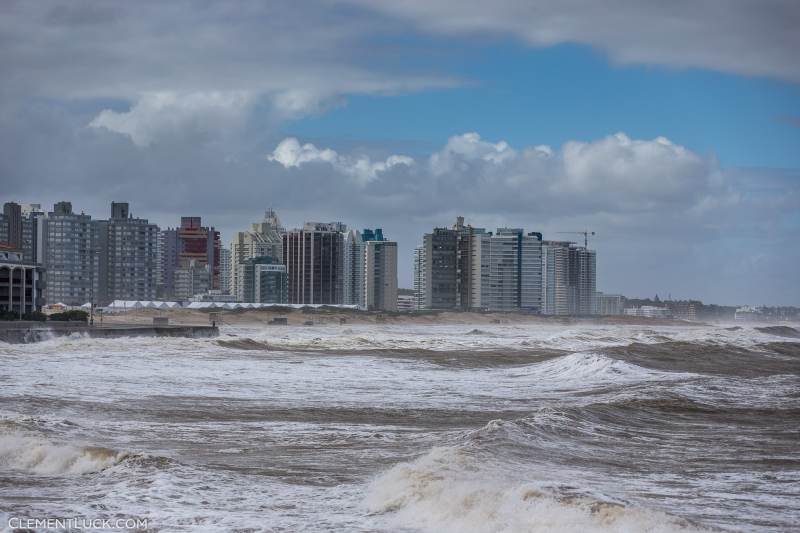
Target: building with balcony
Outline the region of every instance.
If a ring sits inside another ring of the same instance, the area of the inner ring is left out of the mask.
[[[21,318],[30,313],[41,310],[43,303],[44,276],[42,267],[38,265],[24,261],[24,256],[22,252],[3,243],[0,247],[0,312],[12,314]]]
[[[99,296],[92,300],[102,305],[115,300],[156,300],[157,286],[160,276],[159,251],[160,231],[158,226],[145,219],[132,217],[129,211],[129,204],[122,202],[111,202],[111,218],[107,221],[97,221],[98,246],[101,256],[99,267]]]
[[[41,263],[41,258],[37,255],[38,245],[38,228],[40,218],[45,215],[39,204],[19,204],[12,202],[6,202],[3,207],[3,211],[0,215],[0,243],[6,244],[12,249],[22,252],[24,261],[28,263]]]
[[[596,297],[596,310],[595,314],[606,316],[619,315],[623,314],[626,300],[624,296],[615,294],[605,294],[601,292],[597,292]]]
[[[271,257],[279,263],[283,263],[283,237],[286,232],[281,223],[276,212],[272,209],[267,209],[261,222],[253,223],[250,230],[235,233],[230,245],[230,274],[229,291],[240,299],[244,298],[244,290],[241,277],[242,273],[241,266],[246,259],[266,256]]]
[[[288,276],[288,301],[293,304],[321,304],[342,305],[344,297],[344,234],[348,228],[340,222],[326,223],[307,222],[302,229],[291,230],[283,236],[283,256]]]
[[[177,228],[168,228],[160,233],[160,266],[158,296],[164,299],[183,299],[193,296],[193,294],[186,295],[176,287],[176,273],[180,271],[178,275],[184,278],[191,268],[192,277],[203,276],[209,278],[202,283],[207,286],[207,290],[218,290],[221,285],[220,278],[222,259],[220,235],[213,227],[203,227],[201,217],[181,217],[181,225]]]
[[[472,235],[472,253],[471,300],[473,308],[500,311],[520,311],[540,313],[542,308],[542,242],[540,233],[526,233],[520,228],[499,228],[495,234],[487,233]]]
[[[434,228],[433,232],[423,235],[424,273],[422,277],[424,281],[424,309],[455,309],[458,302],[458,290],[460,286],[458,279],[458,258],[457,251],[459,234],[454,230],[446,228]]]
[[[668,307],[646,306],[642,306],[638,307],[632,307],[624,309],[624,315],[630,316],[652,318],[672,318],[672,313]]]
[[[414,309],[419,310],[426,309],[426,288],[425,277],[426,271],[425,250],[424,246],[415,247],[413,259],[413,287]]]
[[[375,235],[367,234],[367,229],[364,234],[369,240],[364,241],[365,246],[364,259],[364,278],[363,301],[362,306],[368,310],[391,311],[397,311],[397,242],[385,240],[379,228]]]
[[[569,303],[569,251],[570,243],[562,241],[542,241],[542,313],[548,315],[566,315],[570,314]]]
[[[100,231],[103,227],[89,215],[74,213],[70,202],[63,201],[55,204],[52,211],[40,219],[38,225],[37,254],[45,271],[46,281],[44,297],[48,304],[61,303],[70,306],[77,306],[94,301],[100,294],[100,268],[102,245]]]
[[[280,263],[274,258],[269,256],[246,259],[242,265],[242,279],[244,290],[242,301],[248,303],[288,303],[288,279],[286,266]]]
[[[569,263],[569,288],[568,292],[569,304],[570,315],[593,315],[596,307],[595,301],[596,289],[596,251],[572,245],[568,251]]]

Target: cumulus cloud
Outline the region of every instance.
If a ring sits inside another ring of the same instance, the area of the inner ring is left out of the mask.
[[[488,163],[501,164],[517,157],[517,152],[510,147],[505,141],[494,143],[483,141],[478,133],[473,132],[451,137],[443,149],[431,156],[430,167],[433,173],[439,175],[457,170],[465,170],[468,164],[477,161],[483,161]]]
[[[597,209],[619,212],[639,212],[668,206],[699,209],[722,199],[728,203],[736,200],[727,189],[716,161],[712,158],[705,158],[663,137],[647,140],[635,140],[620,132],[592,142],[570,141],[558,149],[543,145],[515,149],[504,141],[490,142],[481,139],[477,133],[467,133],[450,138],[442,149],[429,157],[430,176],[425,178],[425,183],[442,191],[451,190],[457,201],[479,210],[483,204],[490,209],[528,209],[535,207],[544,211],[576,212]]]
[[[285,168],[298,167],[311,163],[324,163],[329,165],[337,171],[353,178],[358,184],[363,185],[376,179],[378,175],[394,167],[399,166],[411,167],[414,163],[413,159],[407,156],[399,155],[392,155],[382,161],[373,161],[367,156],[342,156],[330,148],[320,149],[309,143],[301,145],[297,138],[289,137],[279,143],[267,159],[280,164]]]

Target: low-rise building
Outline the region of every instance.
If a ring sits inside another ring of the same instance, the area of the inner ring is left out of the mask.
[[[236,295],[227,294],[220,290],[209,290],[204,293],[196,294],[189,299],[190,302],[204,302],[227,303],[232,303],[237,301]]]
[[[672,311],[673,317],[677,319],[689,321],[697,321],[697,309],[695,303],[691,301],[669,301],[668,305]]]
[[[617,294],[605,294],[601,292],[596,292],[596,315],[619,315],[623,314],[625,302],[625,297]]]
[[[402,312],[411,312],[417,310],[417,300],[415,294],[399,293],[397,296],[397,311]]]
[[[17,314],[20,318],[35,311],[40,311],[43,303],[42,292],[44,287],[43,278],[43,269],[38,265],[24,261],[24,255],[20,250],[12,249],[8,246],[1,246],[0,251],[0,312],[12,313]]]
[[[628,316],[644,317],[649,318],[671,318],[672,316],[670,309],[666,307],[646,306],[642,306],[638,307],[632,307],[624,309],[624,314]]]

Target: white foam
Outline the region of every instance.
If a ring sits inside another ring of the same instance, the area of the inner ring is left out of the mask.
[[[397,465],[373,481],[368,488],[365,504],[369,512],[383,516],[392,528],[416,528],[426,531],[449,532],[563,532],[634,533],[643,532],[656,533],[702,531],[662,512],[610,503],[602,503],[589,498],[570,498],[560,497],[530,483],[518,483],[507,481],[502,475],[477,468],[459,448],[437,447],[416,461]]]
[[[97,447],[83,447],[64,444],[57,444],[36,436],[29,435],[21,432],[0,434],[0,466],[13,470],[42,475],[67,475],[84,474],[99,471],[114,465],[127,457],[128,453]]]
[[[614,359],[601,354],[583,352],[566,355],[510,371],[518,376],[535,377],[538,384],[546,386],[553,386],[557,388],[565,388],[574,387],[581,388],[591,385],[614,383],[618,384],[642,381],[677,379],[688,376],[686,374],[663,372],[644,368],[637,365]]]

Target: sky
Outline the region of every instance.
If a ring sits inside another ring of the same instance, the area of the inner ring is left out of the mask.
[[[729,305],[800,305],[800,4],[793,0],[608,1],[566,0],[473,2],[461,0],[253,2],[140,1],[136,2],[6,0],[0,6],[0,200],[51,205],[61,199],[98,218],[108,217],[111,201],[130,201],[132,213],[166,227],[178,225],[181,216],[198,216],[221,231],[225,243],[273,207],[288,228],[310,221],[341,221],[356,229],[380,227],[399,244],[399,286],[411,286],[413,249],[433,226],[451,226],[459,214],[478,228],[521,227],[554,239],[583,238],[559,232],[596,231],[589,245],[598,251],[598,290],[635,297],[689,298]]]

